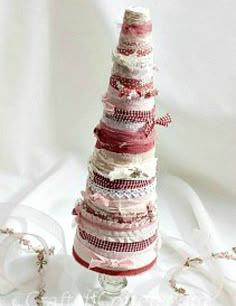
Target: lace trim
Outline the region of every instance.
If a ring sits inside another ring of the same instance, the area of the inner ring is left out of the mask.
[[[144,187],[135,189],[110,189],[103,187],[100,186],[94,183],[94,181],[90,178],[88,178],[87,187],[91,189],[94,193],[99,193],[106,196],[110,196],[111,198],[116,199],[127,198],[127,199],[140,197],[145,195],[154,191],[156,187],[156,181]]]
[[[150,54],[140,57],[135,53],[128,56],[118,53],[117,50],[114,50],[112,56],[112,61],[116,63],[127,67],[132,70],[137,68],[152,67],[153,67],[153,53],[151,52]]]
[[[120,65],[114,62],[112,70],[112,74],[118,73],[116,74],[118,74],[122,77],[140,79],[138,80],[142,80],[146,83],[148,83],[148,79],[149,80],[153,77],[154,71],[153,73],[153,69],[147,68],[149,69],[145,68],[132,70],[127,69],[127,67],[125,66]]]

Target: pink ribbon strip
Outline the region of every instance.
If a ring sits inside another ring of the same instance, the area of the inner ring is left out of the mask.
[[[135,36],[144,35],[151,32],[152,30],[152,23],[148,22],[150,23],[140,24],[139,25],[131,24],[131,25],[124,23],[123,24],[121,30],[122,28],[122,33],[126,35]]]

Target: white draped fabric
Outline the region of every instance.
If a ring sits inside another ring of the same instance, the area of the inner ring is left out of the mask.
[[[95,286],[96,274],[77,266],[70,255],[74,233],[71,212],[75,201],[85,186],[87,161],[95,142],[93,130],[102,113],[101,96],[106,90],[111,67],[111,52],[117,41],[122,14],[127,6],[136,5],[149,7],[152,13],[156,64],[161,68],[156,77],[156,84],[161,93],[156,102],[160,112],[169,111],[175,121],[168,129],[158,128],[159,182],[158,186],[160,218],[163,246],[158,266],[141,277],[130,279],[130,288],[148,303],[158,298],[158,290],[165,282],[166,272],[177,266],[189,256],[206,256],[213,252],[228,250],[235,245],[236,187],[235,173],[236,167],[236,113],[234,85],[236,78],[236,20],[235,16],[236,4],[234,0],[180,0],[113,1],[107,0],[44,0],[36,1],[0,0],[0,209],[0,223],[3,228],[10,215],[21,220],[18,225],[24,225],[23,219],[29,217],[27,209],[22,213],[21,207],[31,207],[47,214],[64,233],[67,251],[56,255],[49,265],[47,277],[48,297],[57,296],[57,306],[61,292],[68,292],[77,299],[76,305],[83,305],[80,294],[86,297],[87,290]],[[209,297],[222,287],[219,296],[209,304],[200,305],[236,305],[236,263],[221,261],[217,268],[202,272],[202,276],[193,284],[191,272],[186,277],[184,284],[193,288],[196,282]],[[8,281],[0,278],[0,294],[5,294],[15,287],[19,289],[8,295],[0,296],[0,305],[12,305],[13,299],[19,306],[26,293],[22,291],[21,279],[12,279],[15,269],[24,269],[26,280],[32,266],[30,259],[25,258],[20,261],[16,257],[7,263],[0,253],[0,276],[7,273]],[[27,224],[26,228],[33,234],[41,235],[48,244],[53,233],[41,230],[49,220],[37,214],[40,227]],[[172,291],[166,291],[160,295],[167,300]],[[210,277],[214,288],[207,285],[206,274]],[[60,274],[62,279],[60,283],[55,271],[68,271]],[[63,248],[64,240],[62,232],[58,238]],[[147,284],[145,292],[142,286],[144,280]],[[194,301],[185,305],[199,305]],[[69,291],[68,283],[73,284]]]

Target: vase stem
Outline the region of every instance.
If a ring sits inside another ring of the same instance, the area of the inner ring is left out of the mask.
[[[123,288],[127,287],[128,282],[126,277],[113,276],[109,276],[104,274],[99,274],[98,279],[99,283],[102,288],[103,289],[96,290],[93,295],[94,299],[93,305],[100,306],[126,306],[130,305],[131,301],[131,297],[128,292],[128,291]]]

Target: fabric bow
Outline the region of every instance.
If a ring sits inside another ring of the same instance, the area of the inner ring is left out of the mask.
[[[101,194],[97,193],[93,194],[90,195],[92,200],[97,201],[97,204],[101,204],[101,206],[109,207],[107,206],[109,206],[109,202],[108,199],[104,198]]]
[[[168,113],[163,116],[159,118],[156,121],[155,119],[147,121],[144,128],[145,134],[148,137],[153,130],[156,124],[161,125],[167,128],[172,121],[172,119],[169,113]]]
[[[122,268],[129,268],[130,264],[132,267],[133,263],[130,259],[126,258],[122,259],[110,259],[98,254],[96,254],[97,259],[92,258],[89,265],[89,269],[96,267],[104,267],[102,266],[117,268],[117,267]]]

